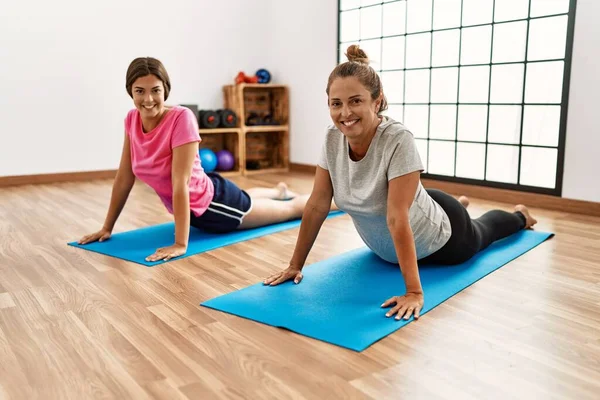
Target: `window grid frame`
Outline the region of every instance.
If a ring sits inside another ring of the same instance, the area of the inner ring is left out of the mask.
[[[564,168],[566,126],[568,114],[568,104],[576,6],[577,0],[569,0],[569,8],[568,12],[531,17],[531,0],[528,1],[528,17],[494,22],[496,0],[492,0],[492,13],[491,22],[482,24],[462,25],[464,6],[465,1],[461,0],[460,21],[459,26],[434,30],[435,0],[432,0],[431,19],[431,29],[422,31],[366,38],[362,39],[359,25],[358,40],[341,42],[341,13],[381,6],[381,22],[383,30],[384,17],[383,6],[387,4],[400,3],[408,4],[408,0],[394,0],[341,10],[341,0],[338,0],[338,23],[336,43],[338,64],[341,62],[341,48],[345,49],[349,44],[376,40],[380,41],[379,60],[383,60],[383,39],[404,37],[404,67],[395,69],[383,69],[383,64],[376,70],[380,75],[384,72],[403,72],[403,100],[406,100],[406,71],[429,70],[429,102],[425,103],[401,102],[391,102],[387,104],[402,106],[402,122],[405,118],[406,105],[428,105],[427,114],[428,126],[426,137],[418,138],[427,142],[427,164],[430,164],[430,142],[454,142],[454,157],[453,176],[423,173],[422,178],[460,183],[558,196],[562,196]],[[529,44],[530,21],[561,16],[567,16],[567,26],[564,58],[536,60],[527,60]],[[561,99],[558,103],[547,103],[525,102],[528,63],[564,62]],[[523,144],[523,126],[526,106],[561,106],[557,146]],[[555,188],[549,188],[521,184],[521,168],[523,148],[543,148],[557,150]],[[527,21],[524,61],[493,62],[493,43],[496,25],[519,22]],[[523,84],[521,97],[522,103],[491,103],[492,66],[523,64]],[[489,130],[490,108],[495,105],[521,107],[519,135],[519,143],[500,143],[488,141]],[[487,180],[488,145],[502,145],[518,147],[517,183],[500,182]],[[489,63],[461,64],[463,29],[488,26],[492,27],[491,34]],[[489,66],[487,103],[460,102],[460,79],[462,67],[478,67]],[[485,142],[466,140],[458,140],[458,114],[460,105],[478,105],[487,107]],[[483,179],[456,177],[458,143],[473,143],[485,145],[484,172]],[[432,66],[433,56],[433,32],[460,30],[458,61],[457,65]],[[457,87],[457,101],[448,103],[431,102],[432,82],[432,70],[445,68],[458,68]],[[454,139],[430,139],[431,105],[455,105],[457,109]],[[429,67],[406,68],[407,36],[430,33],[431,38]],[[408,9],[405,7],[404,18],[405,30],[408,25]]]

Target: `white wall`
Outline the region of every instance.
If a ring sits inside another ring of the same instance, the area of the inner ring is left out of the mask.
[[[202,108],[222,106],[221,85],[232,80],[239,70],[252,73],[262,66],[271,70],[274,81],[290,85],[291,127],[291,162],[313,165],[317,163],[325,128],[330,122],[324,92],[328,75],[337,62],[337,0],[254,0],[223,0],[219,2],[174,0],[166,8],[160,0],[107,0],[96,4],[74,0],[36,1],[32,3],[18,2],[5,3],[0,13],[0,176],[112,169],[117,168],[123,132],[122,120],[132,104],[123,87],[126,67],[134,57],[151,55],[163,60],[171,76],[173,87],[169,103],[196,103]],[[563,192],[563,197],[600,202],[600,134],[595,117],[599,103],[600,83],[595,66],[599,57],[600,31],[595,21],[600,15],[600,4],[594,0],[578,0],[570,94]]]
[[[577,3],[573,53],[570,87],[563,189],[563,197],[584,200],[600,202],[600,124],[597,117],[600,106],[600,79],[598,73],[598,63],[600,59],[600,26],[598,22],[600,15],[600,3],[596,0],[578,0]]]
[[[301,1],[283,0],[272,0],[271,7],[272,25],[271,48],[269,68],[276,80],[290,85],[290,161],[294,163],[316,165],[325,133],[326,128],[331,122],[327,105],[326,86],[329,74],[337,63],[337,0],[305,0]]]
[[[267,0],[222,0],[215,2],[192,0],[105,0],[98,3],[76,0],[2,1],[0,15],[0,176],[117,169],[123,137],[123,119],[133,104],[124,88],[126,68],[133,58],[140,56],[153,56],[163,61],[173,81],[169,104],[193,103],[203,108],[222,107],[222,85],[232,81],[239,70],[253,72],[263,65],[271,34]]]
[[[325,127],[331,123],[326,108],[326,99],[324,91],[328,74],[337,62],[337,1],[332,0],[322,1],[315,0],[299,2],[288,5],[288,1],[275,2],[275,33],[273,43],[274,52],[273,62],[282,80],[290,82],[292,91],[291,162],[315,165],[319,155]],[[600,79],[596,67],[600,59],[600,25],[596,23],[600,15],[600,3],[596,0],[578,0],[576,16],[568,117],[563,189],[563,197],[582,200],[600,202],[600,131],[596,116],[599,108]]]

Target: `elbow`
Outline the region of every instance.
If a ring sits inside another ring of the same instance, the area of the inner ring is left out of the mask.
[[[409,226],[409,220],[408,211],[400,213],[388,213],[386,221],[388,228],[391,232],[397,232],[402,230]]]
[[[184,192],[189,190],[189,186],[191,178],[189,176],[187,177],[180,177],[175,179],[174,178],[172,183],[173,191],[176,192]]]

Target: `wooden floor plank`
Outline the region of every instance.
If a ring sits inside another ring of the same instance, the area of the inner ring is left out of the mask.
[[[15,399],[57,398],[246,399],[377,399],[422,398],[498,399],[563,398],[595,399],[600,389],[600,218],[530,207],[540,222],[535,229],[554,232],[556,236],[444,302],[429,313],[359,353],[199,306],[202,301],[251,285],[286,266],[294,250],[298,228],[270,235],[150,268],[68,246],[67,242],[100,228],[106,214],[112,180],[0,187],[0,398]],[[364,246],[348,215],[326,220],[307,262],[312,263]],[[150,188],[137,183],[115,229],[115,233],[172,220]],[[269,186],[286,179],[293,191],[306,193],[312,189],[312,176],[300,173],[232,178],[242,187]],[[472,198],[469,211],[474,218],[491,208],[512,209],[513,205]]]

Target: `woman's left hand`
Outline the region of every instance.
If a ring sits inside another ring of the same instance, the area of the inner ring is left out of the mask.
[[[424,304],[424,297],[423,293],[407,293],[403,296],[394,296],[384,302],[381,307],[388,307],[394,304],[396,305],[391,310],[386,313],[386,318],[396,314],[396,320],[400,320],[404,315],[404,319],[408,320],[413,314],[415,319],[419,319],[420,312]]]
[[[187,250],[187,246],[179,245],[180,244],[175,244],[167,247],[160,248],[153,254],[147,257],[146,256],[146,261],[153,262],[162,260],[167,261],[171,259],[185,254]]]

